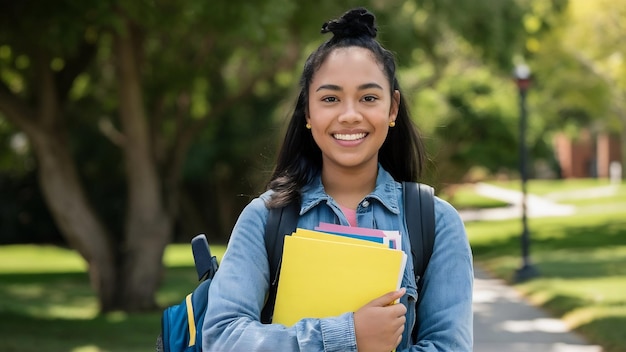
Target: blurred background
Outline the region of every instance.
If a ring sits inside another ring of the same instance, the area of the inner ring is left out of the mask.
[[[295,102],[302,65],[308,53],[328,37],[319,33],[322,23],[355,6],[365,6],[377,15],[380,41],[398,57],[400,83],[427,144],[430,159],[422,181],[436,186],[437,194],[462,208],[464,185],[494,181],[518,185],[521,176],[533,181],[595,180],[593,185],[622,184],[626,147],[626,0],[374,0],[366,1],[222,0],[54,1],[0,1],[0,239],[7,272],[25,272],[23,258],[44,259],[45,254],[31,252],[32,245],[66,251],[43,267],[69,260],[93,309],[82,318],[100,317],[112,312],[153,312],[181,297],[178,290],[165,297],[163,282],[168,282],[166,250],[204,232],[212,244],[225,245],[241,209],[265,188],[286,123]],[[13,311],[0,305],[12,319],[38,319],[21,310]],[[18,285],[17,293],[4,293],[7,302],[24,296],[25,288]],[[525,168],[520,168],[520,149],[528,150]],[[8,288],[14,277],[8,274],[0,276]],[[527,68],[529,76],[515,77],[518,68]],[[25,350],[10,344],[4,350]]]

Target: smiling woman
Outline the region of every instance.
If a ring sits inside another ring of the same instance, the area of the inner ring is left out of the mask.
[[[209,300],[203,327],[203,350],[288,351],[426,351],[472,351],[472,294],[473,274],[471,253],[463,225],[458,213],[447,202],[435,197],[435,238],[433,252],[423,277],[417,280],[413,273],[412,255],[405,218],[420,214],[405,214],[402,181],[418,181],[424,158],[422,142],[411,119],[397,80],[394,55],[378,43],[374,14],[359,7],[323,25],[321,33],[332,33],[332,37],[310,54],[304,66],[300,84],[300,91],[268,189],[245,208],[235,225],[219,269],[209,289]],[[295,201],[299,204],[298,227],[312,230],[322,222],[400,232],[407,263],[402,276],[401,289],[376,297],[355,311],[325,318],[303,318],[291,326],[268,323],[264,309],[271,282],[264,230],[270,208],[282,207]]]
[[[333,51],[315,74],[309,92],[309,112],[306,118],[315,142],[322,152],[322,181],[328,194],[332,196],[343,206],[354,210],[365,194],[355,194],[353,198],[344,197],[345,185],[332,182],[355,174],[371,176],[366,179],[359,178],[371,186],[374,184],[378,162],[378,152],[387,136],[390,123],[395,123],[399,101],[399,92],[391,89],[389,81],[381,70],[378,63],[367,48],[355,47],[347,47]]]

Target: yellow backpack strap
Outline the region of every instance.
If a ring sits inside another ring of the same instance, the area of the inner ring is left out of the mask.
[[[187,316],[188,320],[189,340],[189,347],[194,346],[196,342],[196,327],[193,309],[192,300],[192,293],[189,293],[186,297]]]

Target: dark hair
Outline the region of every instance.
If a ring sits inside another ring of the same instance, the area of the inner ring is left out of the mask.
[[[374,14],[363,8],[355,8],[347,12],[338,19],[332,20],[323,24],[321,33],[333,32],[333,37],[322,44],[309,56],[305,63],[300,81],[300,91],[282,146],[279,151],[276,166],[266,188],[275,190],[268,206],[277,208],[300,196],[300,189],[310,181],[322,168],[322,153],[314,141],[311,133],[306,127],[306,114],[308,107],[308,90],[314,75],[332,51],[338,48],[356,46],[370,50],[375,58],[381,65],[390,85],[392,97],[394,91],[400,89],[396,76],[396,65],[394,55],[386,49],[375,39],[377,32]],[[410,117],[402,92],[395,127],[389,129],[387,137],[379,151],[379,162],[393,177],[397,181],[416,181],[420,176],[425,156],[423,145],[416,128]]]

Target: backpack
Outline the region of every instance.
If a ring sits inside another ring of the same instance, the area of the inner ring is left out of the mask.
[[[162,315],[161,332],[157,339],[156,352],[183,352],[202,351],[202,327],[207,306],[209,286],[218,268],[217,259],[212,255],[205,235],[201,233],[192,239],[191,243],[194,260],[200,285],[179,304],[171,306],[165,309]],[[433,250],[435,226],[434,201],[434,189],[427,185],[411,182],[403,182],[405,214],[418,214],[422,216],[404,216],[410,239],[415,279],[417,285],[418,299],[415,306],[417,311],[421,298],[422,279]],[[269,258],[271,282],[267,301],[261,313],[261,323],[271,323],[277,290],[283,246],[283,237],[295,231],[299,216],[299,202],[292,202],[283,207],[270,209],[265,230],[265,244]],[[416,342],[418,327],[418,320],[410,336]]]

